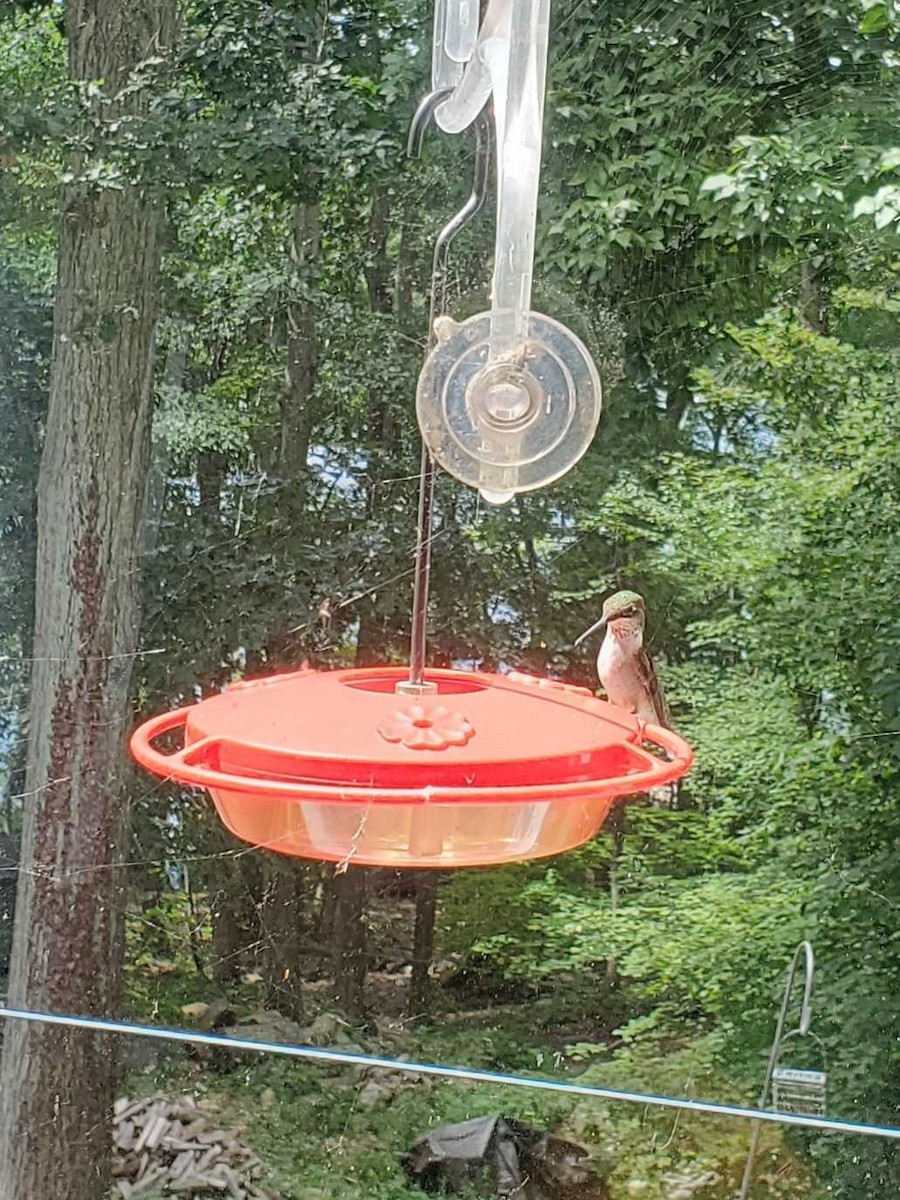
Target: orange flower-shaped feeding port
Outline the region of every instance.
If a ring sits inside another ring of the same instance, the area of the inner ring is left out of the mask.
[[[378,727],[379,734],[388,742],[399,743],[412,750],[442,750],[452,746],[463,746],[474,735],[475,729],[462,713],[439,706],[427,708],[420,704],[414,704],[405,709],[397,711],[386,717]]]

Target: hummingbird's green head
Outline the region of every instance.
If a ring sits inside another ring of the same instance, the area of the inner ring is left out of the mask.
[[[627,631],[631,627],[643,631],[645,620],[645,612],[644,599],[637,593],[626,589],[615,593],[607,598],[603,605],[601,618],[574,642],[576,647],[598,630],[603,629],[614,622],[619,630]]]
[[[602,621],[607,624],[613,621],[636,618],[642,622],[645,615],[644,601],[641,595],[633,591],[625,590],[614,593],[605,600],[602,609]]]

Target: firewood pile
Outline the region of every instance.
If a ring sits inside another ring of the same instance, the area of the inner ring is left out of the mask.
[[[115,1105],[113,1176],[120,1200],[166,1196],[225,1197],[235,1200],[278,1200],[276,1193],[263,1187],[259,1181],[264,1172],[263,1164],[240,1139],[240,1129],[224,1129],[189,1096],[174,1098],[156,1095],[137,1100],[119,1099]]]

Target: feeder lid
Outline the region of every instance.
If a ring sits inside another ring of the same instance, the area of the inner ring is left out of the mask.
[[[217,696],[147,723],[133,736],[132,749],[139,761],[157,773],[202,786],[215,786],[218,772],[223,785],[261,794],[267,780],[275,786],[343,800],[369,787],[375,800],[484,798],[489,791],[493,799],[562,797],[590,782],[596,794],[619,795],[661,785],[686,773],[692,758],[690,747],[670,731],[644,726],[629,712],[596,698],[589,690],[514,672],[505,676],[435,669],[425,673],[437,690],[421,696],[398,694],[395,688],[408,675],[404,668],[380,667],[330,672],[302,671],[236,683]],[[154,737],[184,724],[184,749],[163,756],[149,744]],[[640,747],[645,737],[667,751],[667,759],[655,757]]]
[[[237,683],[188,711],[185,741],[221,737],[237,745],[306,758],[409,764],[425,756],[441,762],[478,764],[566,758],[596,751],[637,736],[639,724],[629,714],[595,698],[591,691],[516,673],[496,676],[447,671],[427,671],[426,681],[437,684],[437,692],[419,696],[396,694],[395,687],[408,673],[403,669],[377,668],[361,670],[325,672],[306,671]]]

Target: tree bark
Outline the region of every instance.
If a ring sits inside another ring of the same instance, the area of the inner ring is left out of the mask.
[[[0,980],[7,974],[14,907],[16,884],[20,852],[19,839],[10,835],[0,834]]]
[[[2,802],[4,828],[8,834],[18,827],[19,796],[25,789],[26,743],[25,722],[16,715],[26,708],[30,659],[32,655],[34,608],[34,584],[37,540],[36,503],[38,466],[40,457],[40,431],[45,412],[47,386],[44,364],[49,356],[51,330],[48,303],[37,304],[24,283],[19,281],[16,271],[0,270],[0,407],[4,414],[4,453],[3,488],[0,500],[0,552],[3,564],[0,574],[0,605],[3,611],[2,634],[8,659],[4,673],[7,711],[3,720],[7,773]]]
[[[313,426],[313,398],[318,364],[315,306],[311,294],[291,299],[287,309],[287,354],[286,387],[281,399],[280,468],[284,475],[296,483],[305,473]],[[319,203],[294,204],[291,216],[290,255],[297,275],[295,286],[311,293],[320,250],[320,222]]]
[[[354,662],[356,667],[368,667],[388,662],[390,658],[387,644],[388,638],[385,619],[377,613],[375,599],[368,596],[357,602],[357,610],[359,617],[359,627]]]
[[[126,816],[120,785],[129,712],[129,680],[137,641],[139,547],[149,459],[152,363],[160,241],[160,206],[151,192],[136,184],[95,190],[76,181],[64,188],[61,211],[49,408],[38,490],[38,539],[34,647],[22,860],[10,977],[9,1003],[31,1009],[112,1014],[119,1008],[122,958],[122,855]],[[108,1038],[81,1031],[11,1021],[4,1032],[0,1093],[0,1200],[99,1200],[109,1187],[111,1111],[116,1077],[115,1050]],[[68,0],[66,7],[70,76],[77,81],[101,81],[110,105],[97,106],[97,120],[117,118],[143,103],[140,91],[118,96],[133,66],[169,46],[175,19],[174,0]]]
[[[220,519],[221,495],[227,472],[227,459],[225,455],[213,450],[203,450],[197,456],[197,475],[199,499],[198,509],[202,518],[212,526],[218,523]]]
[[[265,884],[259,915],[262,950],[268,1005],[296,1022],[303,1019],[302,977],[300,967],[300,936],[304,910],[304,864],[270,853],[263,864]]]
[[[428,1014],[431,1001],[431,969],[434,946],[434,936],[439,876],[438,872],[426,870],[417,872],[415,918],[413,942],[412,969],[410,983],[409,1012],[415,1016]]]
[[[17,827],[17,810],[20,803],[19,797],[24,795],[27,760],[27,738],[21,722],[16,727],[16,748],[8,757],[8,774],[3,799],[3,833],[12,834]],[[12,697],[25,699],[24,692],[14,691]],[[31,645],[30,639],[27,643],[30,657]]]
[[[807,256],[801,264],[800,309],[801,319],[812,332],[824,335],[828,333],[828,293],[825,281],[825,269],[821,263]]]
[[[212,973],[215,980],[224,986],[231,985],[253,956],[257,941],[256,914],[256,895],[244,869],[245,859],[244,854],[235,855],[235,850],[242,849],[242,844],[221,825],[215,816],[210,816],[208,829],[209,847],[216,856],[207,862],[204,872],[204,883],[211,897],[211,916],[213,959]]]
[[[407,327],[411,326],[413,315],[413,279],[412,240],[410,234],[410,212],[405,208],[400,231],[397,256],[394,301],[394,309],[400,326]]]
[[[378,313],[388,313],[391,308],[391,271],[387,252],[389,228],[390,199],[385,187],[377,186],[373,189],[369,223],[367,245],[368,263],[366,273],[368,295],[371,311]]]
[[[612,844],[608,876],[610,900],[610,910],[613,916],[618,912],[620,903],[619,866],[624,849],[627,826],[627,813],[623,804],[620,802],[613,807],[607,821],[607,827],[612,839]],[[607,957],[606,970],[607,983],[612,987],[618,979],[617,960],[613,954]]]
[[[367,946],[366,905],[367,875],[365,868],[349,866],[346,870],[335,875],[333,882],[335,901],[333,939],[333,961],[336,999],[343,1013],[352,1020],[363,1016],[365,981],[368,963]]]
[[[389,485],[384,484],[385,470],[389,463],[388,474],[396,474],[394,467],[397,459],[399,431],[388,398],[377,387],[370,392],[367,431],[370,448],[366,505],[366,515],[369,520],[382,520],[389,505]],[[391,266],[388,254],[390,226],[389,195],[383,186],[375,185],[372,192],[367,237],[366,286],[372,314],[389,314],[392,305]],[[391,661],[391,628],[397,623],[377,604],[375,596],[365,596],[356,604],[359,626],[355,662],[356,666],[369,666]]]

